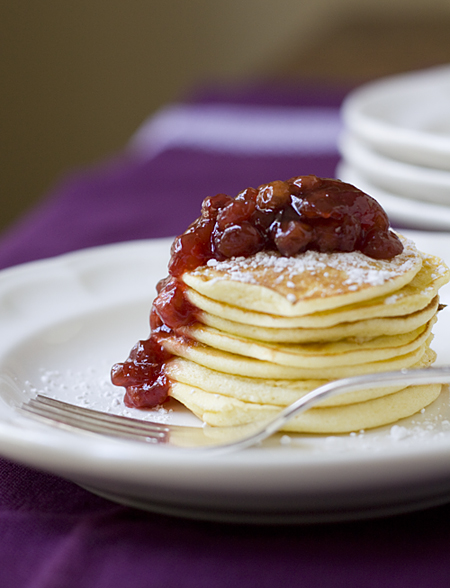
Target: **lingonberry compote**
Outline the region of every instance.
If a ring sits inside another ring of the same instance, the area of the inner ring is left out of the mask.
[[[182,336],[182,327],[193,324],[197,319],[197,309],[187,301],[181,279],[183,274],[207,263],[209,259],[223,260],[234,257],[247,257],[264,250],[278,251],[282,256],[293,256],[308,250],[323,252],[344,252],[359,251],[374,259],[390,259],[402,252],[403,246],[398,237],[390,230],[388,217],[377,201],[352,185],[338,180],[308,175],[291,178],[286,181],[274,181],[255,188],[248,188],[233,198],[224,194],[206,198],[203,202],[200,216],[173,242],[168,270],[170,276],[159,283],[150,318],[151,333],[149,339],[138,343],[124,363],[115,365],[112,370],[112,383],[126,388],[125,405],[137,407],[153,407],[162,403],[170,392],[170,383],[164,372],[164,366],[171,356],[163,347],[163,337],[174,334]]]

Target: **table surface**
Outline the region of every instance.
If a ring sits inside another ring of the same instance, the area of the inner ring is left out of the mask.
[[[402,516],[355,522],[317,525],[259,526],[203,522],[159,515],[121,506],[94,495],[68,481],[0,458],[0,586],[40,588],[191,587],[201,588],[297,586],[318,587],[448,587],[450,580],[450,504]],[[93,246],[136,239],[165,237],[180,233],[197,216],[202,198],[222,191],[234,195],[247,186],[309,173],[333,178],[338,158],[336,134],[339,129],[339,107],[347,90],[334,87],[283,87],[273,86],[207,88],[145,122],[139,134],[121,152],[93,166],[69,174],[39,204],[0,237],[0,268]],[[289,141],[278,140],[288,128]],[[218,138],[213,129],[225,129]]]

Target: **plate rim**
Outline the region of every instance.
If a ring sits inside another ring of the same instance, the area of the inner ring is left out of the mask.
[[[450,169],[450,165],[446,159],[450,154],[450,138],[429,132],[393,124],[379,117],[364,111],[367,103],[395,89],[413,86],[419,84],[442,81],[443,76],[450,77],[450,65],[442,65],[423,70],[418,70],[390,76],[374,80],[363,85],[350,92],[344,100],[341,109],[344,124],[359,137],[389,155],[397,152],[399,158],[405,161],[405,157],[401,157],[399,152],[408,154],[407,160],[435,168],[440,165]],[[439,158],[439,163],[434,160],[435,156]]]

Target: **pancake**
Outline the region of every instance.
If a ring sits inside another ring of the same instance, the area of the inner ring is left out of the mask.
[[[281,430],[289,432],[331,434],[346,433],[391,424],[418,412],[438,398],[442,387],[439,383],[426,386],[411,386],[397,392],[370,400],[338,407],[322,408],[312,408],[289,421]],[[234,426],[265,418],[276,417],[281,407],[249,403],[217,394],[213,395],[191,386],[175,383],[172,390],[172,395],[207,424],[213,426]]]
[[[318,379],[302,379],[292,380],[253,378],[228,374],[210,369],[188,360],[177,357],[169,362],[166,367],[166,372],[171,380],[188,386],[199,387],[199,381],[203,391],[213,394],[218,394],[231,397],[246,402],[279,406],[287,406],[314,389],[326,383],[328,380]],[[362,390],[331,397],[324,400],[317,406],[339,406],[368,400],[393,393],[405,388],[405,386],[397,385]],[[411,367],[416,368],[425,368],[431,365],[436,359],[436,354],[431,349],[427,349],[420,361]]]
[[[212,260],[205,265],[183,274],[182,279],[184,283],[197,292],[215,301],[228,303],[233,300],[233,306],[252,311],[272,314],[275,307],[279,316],[297,317],[325,310],[334,309],[395,292],[410,282],[422,267],[422,258],[412,241],[402,238],[403,252],[391,259],[373,259],[357,251],[350,252],[326,253],[310,251],[287,258],[274,251],[262,251],[248,257],[236,258],[220,262]]]
[[[390,293],[384,296],[376,296],[366,301],[348,305],[330,310],[297,317],[285,317],[273,313],[274,305],[269,313],[255,312],[239,307],[234,302],[228,304],[216,301],[188,288],[186,292],[187,299],[196,307],[203,311],[201,318],[205,313],[235,322],[268,328],[302,328],[306,329],[323,328],[346,322],[352,322],[374,318],[386,318],[409,315],[425,308],[436,296],[440,288],[449,281],[449,270],[440,258],[421,253],[422,263],[421,268],[411,281],[394,293]]]
[[[350,365],[379,361],[406,354],[421,346],[428,337],[435,322],[434,318],[427,323],[410,332],[391,336],[385,335],[376,337],[346,338],[338,341],[314,343],[296,344],[268,343],[238,337],[207,327],[199,325],[182,330],[189,338],[213,348],[282,365],[293,366],[316,367],[320,368],[345,364]]]
[[[289,328],[261,327],[232,321],[204,312],[199,317],[200,322],[219,331],[245,338],[269,342],[301,343],[316,342],[329,342],[351,337],[364,338],[368,336],[377,337],[383,334],[392,336],[412,331],[425,324],[435,316],[439,305],[439,300],[437,295],[426,307],[410,314],[385,318],[376,318],[351,322],[345,322],[328,327],[318,328],[309,328],[293,327]]]
[[[202,366],[210,368],[219,372],[256,378],[283,379],[318,379],[323,378],[329,380],[379,372],[393,371],[411,367],[420,361],[432,341],[432,335],[419,347],[404,355],[397,355],[390,359],[353,365],[343,365],[312,367],[288,366],[243,356],[223,351],[198,343],[194,343],[182,337],[170,336],[164,338],[163,345],[168,352],[176,356],[190,360]]]

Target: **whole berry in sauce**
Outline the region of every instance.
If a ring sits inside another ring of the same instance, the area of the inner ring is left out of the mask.
[[[279,252],[285,256],[291,256],[306,250],[313,237],[313,231],[311,227],[302,221],[292,219],[282,221],[276,224],[273,240]]]
[[[286,207],[290,203],[291,197],[291,191],[289,186],[286,182],[280,181],[274,181],[267,184],[260,186],[257,193],[256,202],[257,205],[260,210],[278,210]]]

